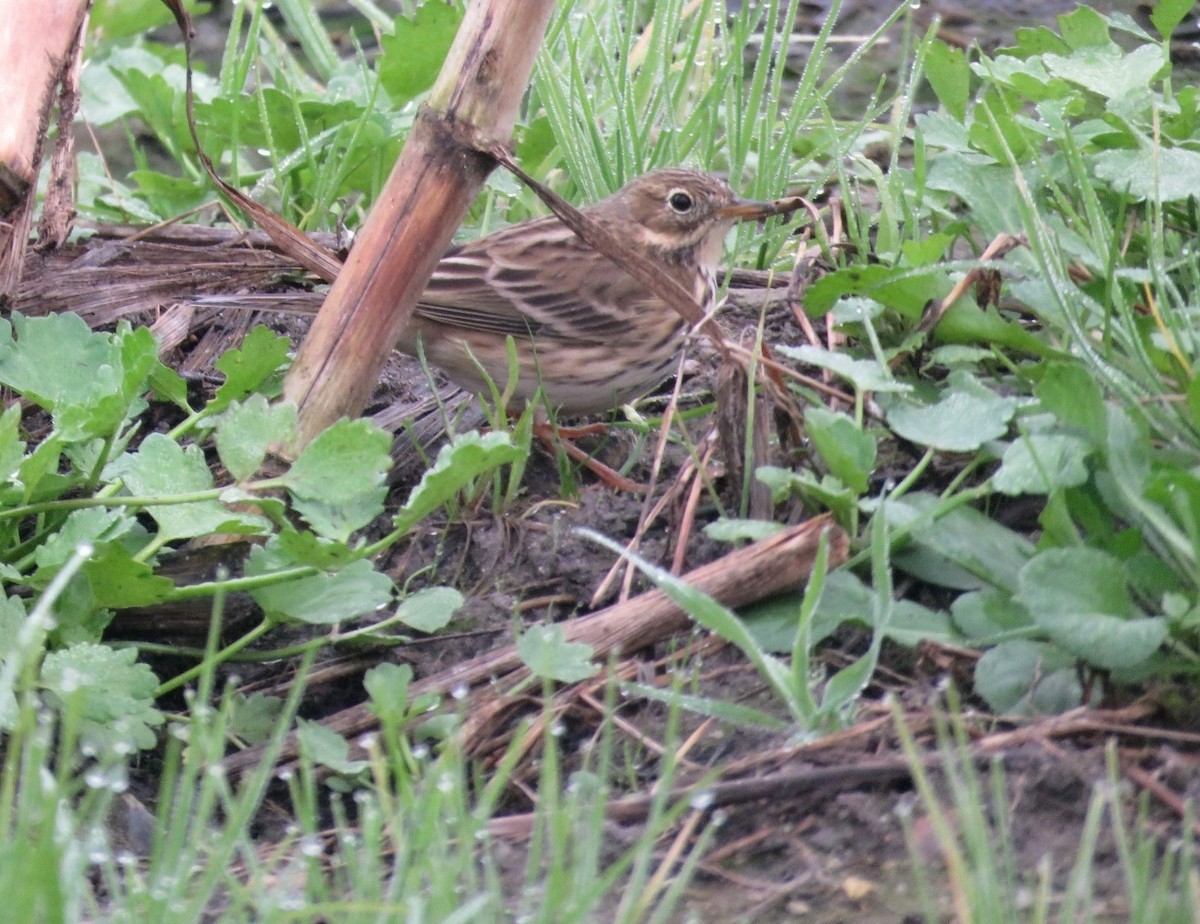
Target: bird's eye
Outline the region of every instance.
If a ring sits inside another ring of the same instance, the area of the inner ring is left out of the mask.
[[[685,191],[677,189],[670,192],[667,200],[671,209],[677,213],[684,214],[690,211],[694,205],[693,197]]]

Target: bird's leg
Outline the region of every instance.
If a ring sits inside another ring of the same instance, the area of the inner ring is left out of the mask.
[[[538,421],[533,424],[533,433],[549,451],[553,452],[556,448],[560,448],[572,459],[582,464],[591,471],[605,484],[614,489],[634,493],[645,493],[647,487],[622,475],[614,469],[594,458],[571,440],[581,436],[608,432],[605,424],[594,424],[578,428],[560,428],[550,422]]]

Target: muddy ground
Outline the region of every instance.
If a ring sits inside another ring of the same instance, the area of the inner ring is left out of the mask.
[[[970,677],[970,653],[885,649],[884,668],[868,694],[855,727],[829,740],[796,745],[785,736],[715,724],[701,732],[686,755],[680,782],[698,779],[713,768],[726,768],[728,779],[828,767],[845,768],[839,783],[725,808],[712,852],[686,894],[687,918],[709,922],[741,921],[870,922],[901,924],[923,920],[902,819],[911,815],[919,836],[917,846],[948,921],[954,918],[936,847],[918,808],[911,780],[903,770],[868,780],[857,780],[853,768],[900,755],[883,694],[897,696],[925,748],[934,748],[928,717],[946,682]],[[582,524],[619,540],[629,539],[643,512],[642,498],[609,490],[585,472],[577,474],[578,492],[565,494],[554,457],[536,449],[523,492],[511,508],[497,514],[484,504],[455,520],[434,521],[384,565],[399,583],[418,573],[417,584],[452,584],[469,599],[453,624],[453,637],[394,650],[383,657],[411,663],[419,678],[510,641],[514,612],[523,623],[568,619],[588,609],[594,591],[612,566],[615,556],[571,531]],[[1093,788],[1104,778],[1105,729],[1079,727],[1064,735],[1037,731],[1002,752],[1017,868],[1032,891],[1038,864],[1049,860],[1059,890],[1072,863]],[[774,709],[760,679],[737,651],[694,636],[638,654],[648,680],[682,669],[697,679],[697,693],[720,700]],[[1048,20],[1072,6],[1059,2],[943,3],[925,1],[920,16],[942,13],[947,40],[1004,45],[1015,26]],[[1167,744],[1148,727],[1120,736],[1122,763],[1146,773],[1163,773],[1170,789],[1196,795],[1196,744]],[[304,712],[315,718],[362,701],[361,674],[382,657],[376,653],[326,660]],[[381,383],[371,409],[385,416],[429,398],[431,387],[412,364],[397,357]],[[652,781],[657,763],[643,743],[663,739],[664,709],[653,703],[622,701],[618,713],[640,735],[638,777]],[[1105,834],[1096,866],[1097,920],[1123,920],[1122,881],[1112,840]],[[668,566],[678,544],[683,502],[671,505],[641,544],[642,555]],[[639,458],[630,476],[646,480],[650,453],[619,432],[599,450],[608,462],[619,465],[632,453]],[[579,706],[567,713],[566,751],[586,741],[598,725],[598,716]],[[867,639],[843,632],[822,650],[831,670],[861,653]],[[713,356],[697,355],[683,391],[701,402],[712,385]],[[697,527],[687,540],[684,571],[717,557],[726,547],[705,539]],[[805,335],[786,310],[772,312],[769,342],[802,343]],[[400,453],[391,505],[398,505],[421,468],[414,453]],[[839,33],[862,33],[881,14],[874,4],[853,4]],[[242,665],[246,691],[273,691],[279,667],[257,671]],[[700,644],[704,652],[681,668],[663,665],[671,648]],[[1166,841],[1179,824],[1171,811],[1155,802],[1151,817]],[[212,315],[205,323],[231,337],[250,320]],[[978,741],[1008,728],[978,714],[970,727]],[[174,359],[185,366],[207,329],[199,323]],[[299,338],[306,324],[269,315],[269,323]],[[684,460],[677,450],[666,459],[661,484],[669,484]],[[715,504],[702,495],[694,517],[700,525],[715,517]],[[730,328],[754,326],[756,311],[727,314]],[[135,790],[150,800],[158,785],[151,775],[136,782]],[[637,828],[614,823],[614,843],[633,838]],[[794,521],[805,515],[798,509],[771,511],[774,517]],[[946,603],[920,588],[907,588],[931,604]],[[530,806],[515,794],[508,810],[523,813]],[[685,721],[684,737],[702,726],[700,717]],[[1131,813],[1140,787],[1131,784],[1126,802]],[[906,453],[901,446],[891,462],[902,472]],[[812,3],[803,14],[818,17],[827,4]],[[180,642],[188,639],[183,620],[172,625]],[[519,870],[525,860],[515,848],[510,861]],[[464,427],[479,419],[468,409]],[[1120,7],[1141,15],[1136,3]]]

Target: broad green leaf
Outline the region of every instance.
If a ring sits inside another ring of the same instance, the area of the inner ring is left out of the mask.
[[[809,636],[810,645],[815,645],[827,638],[843,625],[873,628],[873,591],[851,572],[839,570],[829,574],[814,614]],[[740,610],[739,614],[747,629],[765,651],[782,654],[791,654],[795,643],[802,593],[780,595]],[[962,640],[951,624],[948,615],[906,600],[895,601],[890,620],[884,631],[885,637],[909,647],[924,641],[956,643]]]
[[[600,667],[592,662],[593,650],[590,645],[565,641],[562,625],[534,625],[521,634],[516,643],[517,651],[522,661],[534,676],[564,683],[573,683],[595,675]]]
[[[1157,74],[1168,64],[1161,46],[1145,44],[1125,54],[1116,44],[1106,44],[1077,50],[1066,56],[1047,54],[1042,59],[1049,73],[1109,99],[1125,96],[1134,90],[1148,87]]]
[[[777,504],[794,493],[830,510],[844,523],[858,504],[858,495],[835,477],[827,474],[819,478],[811,470],[803,469],[796,471],[773,466],[761,466],[756,471],[756,477],[771,489],[773,501]]]
[[[456,611],[463,605],[464,599],[460,592],[450,587],[431,587],[416,592],[406,597],[397,608],[395,615],[405,624],[412,628],[425,633],[434,633],[445,627],[450,621]]]
[[[933,404],[918,404],[907,399],[889,396],[886,405],[888,424],[900,436],[918,444],[948,452],[968,452],[977,450],[985,443],[1001,436],[1006,432],[1017,406],[1017,399],[998,395],[965,373],[958,372],[951,375],[948,387]]]
[[[1096,175],[1110,184],[1114,191],[1157,203],[1181,202],[1194,195],[1200,186],[1200,153],[1182,148],[1166,147],[1156,147],[1137,150],[1113,150],[1099,153],[1094,160]]]
[[[321,537],[309,532],[302,532],[285,527],[271,540],[272,544],[289,563],[297,565],[310,565],[321,570],[335,570],[361,557],[361,553],[349,548],[346,544]]]
[[[181,447],[165,435],[156,433],[145,438],[135,455],[122,457],[110,467],[121,478],[132,495],[165,499],[210,490],[213,486],[212,475],[202,452],[197,446]],[[161,535],[169,540],[194,537],[216,533],[258,533],[264,531],[267,523],[260,517],[228,510],[214,499],[174,504],[156,504],[146,508],[148,514],[157,522]]]
[[[95,333],[76,314],[64,313],[29,319],[14,313],[10,321],[0,319],[0,382],[52,413],[57,428],[69,439],[111,435],[128,413],[156,359],[153,337],[144,329],[138,332],[126,330],[118,335]]]
[[[1052,413],[1064,424],[1075,429],[1097,447],[1104,445],[1107,431],[1107,416],[1102,392],[1094,377],[1080,364],[1050,363],[1033,390],[1043,408]]]
[[[1014,632],[1020,632],[1034,628],[1034,623],[1028,612],[1008,593],[992,588],[962,594],[952,602],[950,613],[956,626],[971,643],[983,643],[994,640],[996,636]]]
[[[1167,620],[1142,617],[1134,607],[1128,592],[1126,570],[1120,561],[1098,550],[1077,547],[1066,549],[1052,549],[1041,552],[1022,569],[1017,599],[1026,607],[1040,627],[1064,649],[1098,667],[1109,669],[1131,668],[1148,659],[1166,639]]]
[[[137,650],[130,648],[116,650],[97,644],[81,644],[48,653],[43,663],[39,681],[42,688],[64,708],[75,709],[82,722],[83,742],[101,753],[123,752],[131,744],[139,749],[150,749],[157,743],[152,728],[162,723],[163,715],[152,706],[159,681],[147,665],[137,662]]]
[[[513,444],[508,434],[494,431],[483,435],[473,431],[460,435],[451,444],[442,447],[434,464],[426,472],[411,493],[407,502],[397,513],[394,522],[397,530],[408,530],[439,507],[456,497],[459,491],[479,477],[502,465],[513,463],[521,458],[522,450]]]
[[[984,653],[975,666],[975,690],[996,713],[1038,716],[1060,714],[1081,704],[1083,692],[1074,658],[1055,646],[1019,639],[1002,643]]]
[[[321,573],[255,589],[250,594],[269,618],[294,620],[317,625],[326,625],[373,613],[386,607],[393,601],[395,587],[391,579],[375,570],[369,560],[357,560],[332,573]],[[282,556],[271,541],[266,546],[253,548],[247,560],[244,573],[248,577],[276,573],[291,567],[292,563]]]
[[[380,41],[381,51],[378,68],[380,82],[397,108],[433,86],[458,29],[462,14],[455,5],[439,2],[421,4],[412,18],[401,16],[396,18],[392,34],[383,36]]]
[[[830,411],[819,405],[812,405],[805,412],[806,432],[833,475],[855,492],[862,493],[867,491],[869,477],[875,466],[877,451],[876,441],[873,435],[864,431],[847,415]]]
[[[854,295],[867,296],[899,312],[912,323],[919,320],[928,301],[945,296],[952,286],[945,269],[939,266],[916,269],[909,267],[890,267],[875,264],[845,267],[822,277],[805,291],[804,306],[807,314],[814,317],[827,313],[840,297]]]
[[[81,570],[91,585],[93,607],[100,609],[115,609],[150,606],[165,600],[176,587],[169,578],[155,574],[150,565],[134,560],[127,549],[117,543],[106,542],[98,545]]]
[[[411,665],[385,662],[368,669],[363,679],[363,685],[370,699],[370,710],[386,723],[396,723],[404,720],[409,711],[409,688],[414,675]]]
[[[257,391],[262,391],[270,397],[270,393],[265,387],[269,380],[285,366],[290,348],[290,340],[285,336],[277,335],[267,328],[259,326],[253,329],[244,339],[240,349],[232,349],[221,356],[215,363],[216,368],[225,375],[225,380],[208,406],[209,414],[224,410],[232,401],[242,399]]]
[[[960,122],[965,121],[966,111],[966,104],[970,94],[970,71],[963,51],[941,42],[934,42],[928,48],[925,60],[925,76],[945,109]]]
[[[349,744],[342,736],[318,722],[300,719],[297,726],[296,734],[301,753],[305,759],[329,769],[338,774],[353,776],[365,770],[369,765],[367,760],[349,760]]]
[[[915,576],[949,587],[966,590],[980,589],[990,586],[1012,593],[1016,591],[1019,573],[1034,553],[1034,546],[1029,540],[971,507],[956,506],[934,520],[933,515],[942,503],[937,497],[920,491],[888,501],[889,525],[895,529],[908,528],[911,545],[893,554],[893,562]]]
[[[971,295],[967,294],[955,302],[944,315],[936,328],[935,337],[938,343],[967,344],[988,344],[1047,358],[1062,356],[1062,352],[1047,343],[1044,337],[1033,334],[1017,323],[1005,319],[993,308],[981,309]]]
[[[356,530],[368,524],[382,512],[386,492],[385,477],[392,464],[390,455],[391,437],[364,419],[353,421],[343,419],[330,426],[310,443],[282,479],[292,495],[295,508],[317,534],[343,542]]]
[[[1046,433],[1029,433],[1018,438],[1005,450],[1001,467],[993,477],[993,486],[1003,494],[1048,494],[1059,488],[1076,486],[1085,482],[1088,477],[1087,458],[1091,451],[1087,444],[1077,437],[1066,434]]]
[[[801,363],[827,369],[850,382],[856,391],[887,392],[910,392],[913,386],[895,379],[890,372],[876,361],[855,359],[842,352],[832,351],[809,345],[792,348],[782,344],[775,349],[780,354]]]
[[[1169,39],[1173,31],[1184,19],[1195,6],[1195,0],[1158,0],[1153,4],[1150,14],[1150,19],[1155,28],[1164,39]]]
[[[108,509],[98,507],[72,511],[58,529],[49,535],[34,551],[34,560],[40,571],[55,571],[74,555],[80,543],[95,545],[102,542],[119,540],[137,528],[137,521],[128,511],[121,509]]]
[[[229,736],[251,745],[262,743],[269,739],[278,726],[284,703],[280,698],[260,693],[254,693],[248,697],[236,691],[232,695],[232,708],[227,729]]]
[[[288,444],[296,435],[296,407],[290,403],[269,405],[265,396],[256,393],[243,402],[233,401],[217,420],[215,443],[222,462],[236,481],[244,481],[256,473],[264,460],[268,447],[274,444]]]

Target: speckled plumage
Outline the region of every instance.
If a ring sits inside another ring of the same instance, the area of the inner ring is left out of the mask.
[[[464,388],[486,392],[480,365],[501,390],[508,380],[507,335],[513,336],[520,367],[514,402],[532,399],[540,382],[548,402],[566,417],[604,412],[646,393],[670,375],[687,329],[678,313],[602,254],[591,248],[555,217],[519,223],[450,250],[444,255],[397,346],[415,356],[420,338],[427,359]],[[724,180],[687,169],[665,169],[642,175],[611,196],[581,210],[590,218],[644,250],[664,273],[672,273],[706,311],[716,294],[715,275],[727,231],[739,220],[773,214],[771,205],[739,201]]]

